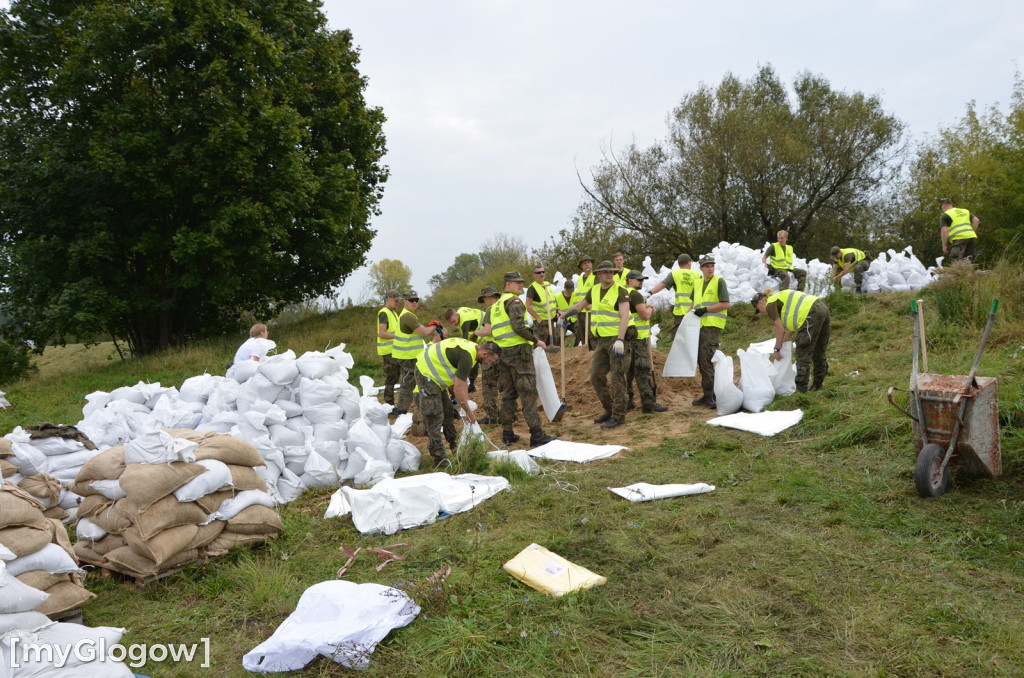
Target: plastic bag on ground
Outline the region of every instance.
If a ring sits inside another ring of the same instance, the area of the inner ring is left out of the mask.
[[[537,544],[532,543],[503,565],[503,569],[518,580],[539,591],[558,597],[572,591],[592,588],[606,583],[606,578],[596,574],[585,568],[575,564]]]
[[[772,383],[770,373],[770,363],[768,357],[758,352],[739,349],[737,353],[740,361],[740,388],[743,393],[743,408],[754,413],[762,411],[764,407],[773,401],[775,394],[775,389]]]
[[[732,358],[721,351],[716,351],[712,360],[714,367],[714,391],[717,404],[717,412],[721,415],[729,414],[739,411],[743,404],[743,392],[733,383],[734,367]]]
[[[662,484],[658,485],[640,482],[624,487],[615,488],[609,487],[608,489],[615,494],[634,503],[649,501],[657,499],[669,498],[699,494],[715,491],[715,486],[703,483],[685,484]]]

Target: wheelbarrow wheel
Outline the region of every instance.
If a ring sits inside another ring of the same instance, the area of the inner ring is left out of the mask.
[[[920,496],[927,498],[936,497],[944,493],[949,481],[949,470],[948,465],[943,468],[943,462],[945,455],[945,451],[940,445],[932,443],[924,446],[919,453],[916,460],[915,475],[915,485]]]

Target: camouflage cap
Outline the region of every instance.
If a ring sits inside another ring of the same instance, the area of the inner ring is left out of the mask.
[[[830,252],[830,256],[834,258],[838,257],[841,253],[841,249],[837,246],[833,246],[835,247],[832,247]]]
[[[579,261],[578,264],[578,268],[582,268],[583,261],[584,262],[589,261],[593,264],[593,258],[588,255],[584,255]]]
[[[689,254],[684,253],[679,255],[677,259],[677,263],[681,266],[691,264],[692,260]]]
[[[640,280],[646,280],[648,277],[643,275],[642,272],[634,269],[629,271],[626,277],[627,280],[633,279]]]
[[[716,264],[714,256],[710,255],[705,255],[700,258],[699,262],[699,266],[702,267],[709,264]]]
[[[408,290],[403,296],[405,300],[418,300],[420,295],[414,290]]]
[[[400,292],[396,290],[388,290],[386,293],[386,298],[399,299],[403,298]]]
[[[766,298],[765,294],[761,292],[756,292],[751,300],[751,303],[754,309],[755,314],[759,312],[758,308],[758,304],[761,300]]]
[[[602,260],[599,264],[595,270],[595,272],[616,272],[617,270],[611,261],[607,260]]]
[[[503,282],[520,282],[525,283],[525,280],[522,276],[519,271],[510,271],[505,273],[503,278]]]
[[[498,297],[501,295],[495,287],[491,285],[488,285],[482,288],[480,296],[478,298],[478,303],[484,303],[484,297]]]

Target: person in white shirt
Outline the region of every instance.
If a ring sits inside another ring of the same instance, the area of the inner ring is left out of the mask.
[[[259,362],[264,355],[265,349],[265,343],[258,340],[264,340],[268,339],[268,329],[266,325],[262,323],[256,323],[250,330],[250,338],[243,343],[236,352],[233,363],[236,364],[251,360]]]

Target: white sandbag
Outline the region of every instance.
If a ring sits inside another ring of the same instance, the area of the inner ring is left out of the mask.
[[[393,438],[389,445],[395,445],[400,446],[403,451],[403,455],[400,464],[396,471],[405,472],[415,472],[419,470],[422,457],[421,453],[417,447],[408,441]]]
[[[295,363],[301,375],[309,379],[320,379],[336,372],[341,368],[340,364],[331,356],[321,352],[313,351],[309,351],[296,359]]]
[[[141,404],[145,404],[148,399],[147,394],[141,389],[137,387],[129,387],[125,386],[114,389],[110,393],[110,400],[124,400]]]
[[[343,469],[339,469],[339,474],[342,481],[354,479],[355,476],[362,472],[368,462],[375,458],[360,447],[356,447],[353,449],[350,448],[349,456]]]
[[[330,424],[341,420],[345,416],[343,408],[335,402],[329,402],[310,406],[304,406],[303,416],[313,425],[320,424]]]
[[[33,610],[24,612],[0,614],[0,638],[11,631],[17,630],[31,632],[53,624],[53,622],[44,614]],[[2,665],[5,667],[10,667],[9,661],[4,661]],[[0,646],[0,657],[5,650]],[[1,657],[0,662],[7,658]],[[5,677],[11,674],[5,674]]]
[[[493,461],[500,463],[505,462],[515,464],[530,475],[539,475],[541,471],[540,465],[536,463],[526,450],[517,450],[509,451],[500,450],[488,452],[488,457]]]
[[[390,441],[392,436],[392,430],[389,424],[385,422],[384,424],[371,424],[370,427],[384,446],[386,447]]]
[[[45,601],[50,596],[46,592],[38,590],[18,580],[16,576],[7,572],[5,562],[0,559],[0,614],[6,614],[28,612],[33,610]]]
[[[341,483],[336,467],[313,449],[308,452],[301,479],[306,486],[312,488],[336,487]]]
[[[58,436],[51,436],[49,437],[33,439],[29,443],[37,450],[47,456],[66,455],[86,450],[85,445],[74,439],[69,439]]]
[[[257,423],[262,416],[262,425],[268,427],[273,424],[285,424],[290,416],[296,416],[302,412],[290,415],[285,409],[280,407],[274,402],[258,399],[253,401],[245,415],[246,419],[255,426],[259,426]]]
[[[344,420],[337,420],[339,421],[313,425],[313,437],[314,441],[340,441],[347,439],[349,431],[349,424]]]
[[[17,657],[4,657],[5,666],[10,666],[13,659],[20,666],[13,671],[13,678],[131,678],[136,675],[123,661],[115,660],[112,656],[125,656],[116,654],[116,649],[126,629],[109,627],[89,627],[78,624],[57,622],[32,631],[11,631],[5,638],[2,655],[14,647]],[[67,653],[63,660],[57,668],[58,651]],[[41,655],[30,648],[33,645],[44,649]],[[47,648],[53,650],[52,660],[46,653]]]
[[[229,520],[249,506],[258,505],[273,508],[278,504],[268,492],[257,490],[245,490],[228,499],[223,501],[217,511],[209,515],[205,525],[215,520]]]
[[[785,396],[789,396],[796,392],[796,386],[795,382],[796,374],[796,367],[793,358],[793,342],[788,341],[783,343],[781,351],[781,360],[774,361],[775,372],[771,379],[776,395]]]
[[[692,377],[696,375],[697,365],[697,351],[699,339],[700,323],[700,318],[688,312],[683,318],[678,329],[664,366],[663,377]]]
[[[7,561],[12,560],[17,556],[0,542],[0,561]]]
[[[739,411],[743,404],[743,393],[734,383],[734,366],[732,358],[719,350],[715,352],[712,361],[714,368],[714,391],[717,404],[717,411],[720,415],[729,414]]]
[[[285,426],[293,430],[302,434],[307,439],[312,437],[313,424],[304,414],[294,417],[288,418],[284,423]]]
[[[243,656],[243,667],[250,671],[264,673],[301,669],[320,654],[348,668],[365,669],[376,646],[392,629],[404,627],[412,622],[420,612],[420,607],[403,591],[372,583],[358,584],[342,580],[333,580],[314,585],[303,593],[294,612],[275,630],[271,637]]]
[[[158,464],[176,462],[194,462],[196,458],[195,451],[198,447],[198,443],[181,438],[176,438],[161,429],[138,437],[128,442],[125,448],[125,464],[137,463]]]
[[[261,373],[258,373],[245,383],[239,393],[240,400],[244,394],[251,394],[254,400],[264,400],[269,402],[273,402],[279,398],[284,390],[284,386],[274,383]]]
[[[339,488],[330,498],[329,505],[323,518],[327,519],[347,515],[351,512],[351,508],[346,500],[344,495]]]
[[[371,487],[386,479],[393,478],[395,472],[389,461],[383,460],[370,460],[359,473],[354,476],[353,481],[354,486],[360,488]]]
[[[25,476],[31,476],[49,472],[49,462],[47,456],[30,445],[14,442],[12,446],[13,457],[8,458],[8,461],[16,465],[19,473]]]
[[[306,488],[303,482],[299,476],[285,467],[282,471],[276,485],[277,493],[285,503],[292,501],[298,498]]]
[[[346,344],[342,343],[336,347],[328,349],[324,353],[332,358],[345,370],[351,369],[354,365],[354,359],[352,355],[345,351]]]
[[[305,472],[305,466],[309,453],[305,443],[301,446],[284,447],[282,450],[285,461],[285,468],[300,476]]]
[[[216,383],[209,374],[204,374],[188,378],[184,381],[179,389],[179,395],[182,400],[190,402],[206,402]]]
[[[52,476],[53,472],[74,467],[80,467],[102,452],[98,449],[91,450],[83,449],[79,451],[58,456],[48,456],[48,471]]]
[[[85,396],[87,403],[83,408],[83,417],[87,417],[90,413],[102,410],[110,400],[110,394],[102,391],[96,391]]]
[[[272,488],[276,493],[276,487],[282,473],[282,467],[272,464],[258,466],[253,468],[256,472],[264,481],[268,488],[268,493]]]
[[[557,391],[554,378],[547,355],[543,349],[536,347],[533,352],[533,359],[536,375],[537,392],[545,413],[549,421],[553,421],[562,404]]]
[[[101,479],[89,482],[89,487],[91,488],[106,498],[114,501],[125,498],[127,495],[120,484],[119,479]]]
[[[291,447],[302,447],[305,442],[305,436],[300,432],[292,429],[285,425],[276,424],[269,427],[270,437],[276,447],[280,448]]]
[[[703,483],[687,484],[662,484],[658,485],[640,482],[625,487],[613,488],[607,488],[616,495],[635,503],[667,498],[707,493],[715,490],[715,486]]]
[[[796,424],[801,420],[803,415],[802,410],[797,409],[792,411],[767,411],[754,414],[740,413],[715,418],[705,422],[710,425],[732,428],[754,433],[768,437],[772,436]]]
[[[342,443],[339,441],[318,441],[314,439],[311,443],[307,441],[307,445],[311,444],[313,450],[319,455],[329,462],[332,466],[336,468],[340,466],[341,460]]]
[[[375,387],[372,377],[367,375],[361,375],[359,378],[360,388],[364,397],[371,397],[375,398],[383,389],[382,387]]]
[[[51,543],[36,552],[19,557],[6,563],[8,575],[15,577],[20,574],[33,570],[40,570],[53,574],[83,573],[75,561],[64,548],[55,543]]]
[[[259,362],[248,360],[233,365],[227,371],[226,376],[240,384],[247,382],[257,374],[259,367]]]
[[[377,425],[389,425],[388,416],[394,407],[386,403],[379,402],[375,397],[363,395],[359,400],[361,416],[366,419],[372,424]]]
[[[274,404],[280,408],[285,413],[285,418],[289,418],[301,415],[303,411],[302,405],[290,399],[279,398]]]
[[[385,451],[386,458],[395,471],[399,470],[403,459],[405,455],[405,447],[401,444],[409,442],[395,439],[387,444]]]
[[[69,485],[74,482],[75,479],[82,466],[75,466],[52,471],[49,474],[64,485]]]
[[[96,541],[101,539],[109,533],[102,528],[94,524],[87,518],[82,518],[76,522],[76,536],[78,540],[83,540]]]
[[[304,377],[301,377],[299,386],[296,392],[296,400],[305,408],[326,403],[333,403],[341,394],[340,390],[326,382],[319,380],[315,380]]]
[[[755,351],[746,351],[740,348],[737,352],[740,362],[740,388],[743,393],[743,408],[751,412],[759,412],[774,400],[775,390],[769,373],[770,367],[768,357]]]
[[[294,351],[286,351],[286,353],[268,357],[259,362],[258,374],[263,375],[272,383],[282,386],[288,385],[295,381],[300,375],[298,368],[295,363]]]
[[[62,492],[58,505],[62,508],[67,509],[76,508],[82,502],[83,497],[65,488]]]
[[[207,470],[172,492],[179,502],[191,502],[231,484],[232,480],[229,467],[223,462],[216,459],[205,459],[195,462],[207,469]]]
[[[412,425],[413,415],[411,412],[397,416],[392,424],[392,437],[403,438]]]
[[[335,402],[343,409],[345,419],[352,421],[360,418],[362,413],[361,411],[360,398],[357,391],[353,390],[342,391],[342,393]]]
[[[349,435],[347,444],[350,455],[354,452],[356,448],[361,448],[373,458],[382,460],[386,459],[385,449],[385,444],[365,420],[359,419],[350,426]]]

